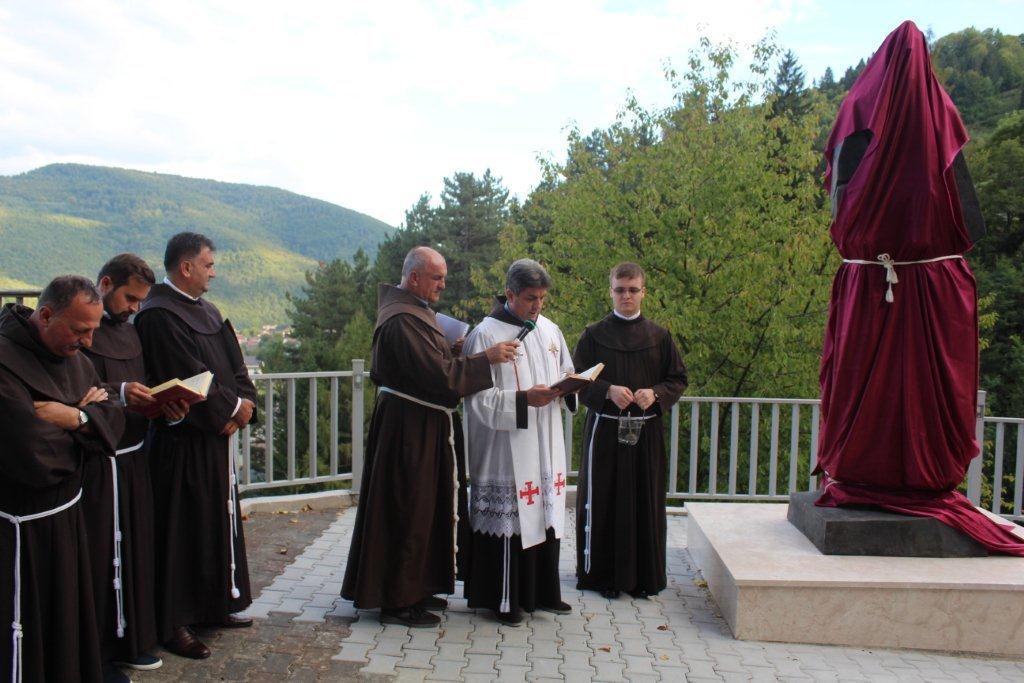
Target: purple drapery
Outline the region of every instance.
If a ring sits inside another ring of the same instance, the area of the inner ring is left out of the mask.
[[[848,140],[867,146],[837,200],[831,235],[844,261],[834,279],[821,368],[822,425],[819,442],[819,472],[823,474],[823,490],[818,505],[871,504],[905,514],[934,517],[970,535],[992,551],[1024,556],[1024,542],[1003,525],[984,515],[956,490],[978,448],[974,433],[978,371],[977,299],[975,279],[962,255],[970,248],[952,164],[969,139],[958,112],[932,72],[925,37],[909,20],[887,37],[843,101],[826,148],[828,185],[834,181],[836,151]]]

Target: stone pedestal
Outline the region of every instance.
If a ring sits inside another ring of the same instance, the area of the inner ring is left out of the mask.
[[[985,548],[968,536],[933,518],[908,516],[871,508],[843,508],[818,507],[814,503],[819,496],[819,492],[801,492],[791,494],[786,518],[825,555],[863,555],[909,557],[984,557],[988,554]]]
[[[734,635],[739,639],[896,648],[910,648],[1014,657],[1024,657],[1024,558],[1002,556],[942,558],[824,555],[788,521],[786,504],[688,503],[688,549]]]

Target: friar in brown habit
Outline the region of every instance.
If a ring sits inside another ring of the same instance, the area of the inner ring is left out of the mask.
[[[666,588],[666,460],[662,419],[687,386],[687,372],[670,332],[641,315],[641,304],[646,292],[644,271],[635,263],[619,263],[610,273],[611,314],[584,329],[573,356],[576,367],[588,368],[601,361],[605,367],[598,380],[581,390],[578,397],[588,407],[577,496],[577,564],[578,588],[596,590],[609,599],[625,591],[642,598]],[[635,443],[624,432],[620,441],[620,417],[634,417],[633,429],[641,429]]]
[[[445,286],[447,268],[444,258],[432,248],[416,247],[406,256],[400,286],[380,285],[378,315],[373,340],[371,378],[379,388],[368,439],[355,526],[341,595],[363,609],[381,608],[381,621],[416,627],[435,626],[441,619],[427,610],[443,610],[448,603],[434,594],[454,592],[458,507],[458,477],[455,461],[463,458],[453,413],[461,397],[492,386],[490,365],[514,359],[515,343],[505,341],[470,357],[455,356],[429,305],[437,302]]]
[[[115,455],[105,459],[92,459],[86,463],[83,505],[90,542],[96,608],[106,677],[110,680],[118,677],[114,666],[139,670],[159,669],[163,661],[149,652],[157,644],[155,606],[152,485],[145,441],[150,421],[134,409],[154,402],[144,383],[146,379],[141,343],[129,316],[136,313],[155,281],[152,269],[139,256],[125,252],[110,259],[99,271],[97,284],[103,299],[104,313],[100,326],[94,333],[91,347],[82,351],[92,362],[106,390],[124,406],[126,427]],[[164,404],[164,414],[167,420],[181,420],[188,410],[186,401]]]
[[[17,304],[7,304],[0,313],[0,453],[0,622],[4,626],[0,640],[0,675],[21,682],[101,680],[101,662],[90,570],[87,534],[81,504],[83,462],[112,455],[124,429],[123,411],[102,388],[92,364],[78,351],[89,346],[94,330],[99,326],[103,309],[99,293],[88,279],[66,275],[53,280],[41,293],[36,311]]]
[[[185,231],[169,239],[163,260],[168,277],[151,289],[134,321],[141,340],[149,386],[153,386],[174,378],[185,379],[209,370],[214,376],[205,401],[194,404],[182,422],[160,418],[153,421],[150,460],[154,506],[158,636],[169,651],[190,658],[208,658],[210,650],[189,627],[197,625],[232,628],[251,626],[252,619],[234,614],[252,603],[236,481],[236,471],[228,438],[255,418],[256,389],[248,375],[234,329],[214,305],[202,298],[215,274],[214,245],[206,236]]]

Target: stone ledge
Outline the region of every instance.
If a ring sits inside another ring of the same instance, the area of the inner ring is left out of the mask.
[[[295,512],[307,508],[315,510],[336,509],[342,509],[357,505],[358,495],[348,490],[333,490],[313,493],[288,495],[253,497],[240,500],[240,506],[243,516],[255,512],[263,513],[286,512]]]
[[[304,494],[253,497],[240,500],[242,514],[246,515],[252,512],[260,512],[264,513],[281,511],[292,512],[301,510],[307,506],[311,509],[321,510],[326,509],[343,509],[356,505],[358,501],[358,493],[354,493],[349,490],[328,491]],[[566,486],[566,504],[568,508],[574,508],[576,503],[577,489],[575,485]],[[687,510],[683,507],[668,506],[667,515],[687,515]]]

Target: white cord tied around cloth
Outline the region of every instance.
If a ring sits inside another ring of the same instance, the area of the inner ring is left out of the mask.
[[[946,260],[959,259],[963,259],[962,255],[951,255],[922,260],[898,262],[893,260],[888,253],[884,253],[877,256],[875,261],[855,259],[843,259],[843,263],[847,263],[861,265],[875,265],[884,267],[886,272],[887,291],[884,298],[887,303],[894,303],[893,285],[899,282],[895,266],[902,266],[932,263]]]
[[[119,497],[119,490],[116,458],[108,455],[111,466],[113,493],[113,559],[114,575],[113,586],[115,593],[117,620],[115,631],[117,638],[123,638],[127,624],[124,612],[123,583],[123,563],[122,544],[123,534],[120,526]],[[115,456],[125,455],[137,451],[144,446],[144,440],[132,446],[115,451]]]
[[[432,403],[395,390],[382,385],[378,391],[388,393],[420,405],[443,412],[447,415],[449,426],[448,442],[451,449],[453,460],[453,579],[457,576],[458,532],[458,491],[459,485],[457,467],[458,456],[456,452],[454,421],[453,416],[455,409]]]
[[[235,452],[233,439],[229,442],[228,455],[229,473],[227,506],[229,529],[231,598],[235,599],[240,598],[240,592],[236,583],[236,568],[235,543],[238,534],[236,510],[237,502]]]
[[[595,413],[595,418],[587,449],[587,484],[585,509],[586,513],[586,519],[584,527],[584,574],[591,572],[592,528],[593,513],[592,508],[593,478],[592,474],[593,452],[594,441],[600,419],[618,420],[618,416],[599,413]],[[643,421],[651,419],[657,415],[643,415]]]
[[[12,634],[12,655],[11,683],[18,683],[22,680],[23,668],[22,648],[23,630],[21,619],[21,524],[54,515],[64,511],[78,503],[82,495],[81,488],[74,498],[58,507],[45,511],[28,515],[18,516],[0,511],[0,518],[5,519],[14,526],[15,542],[13,581],[13,616],[11,624]]]
[[[108,456],[111,468],[113,492],[113,563],[114,573],[113,586],[115,594],[115,600],[117,621],[115,631],[117,638],[123,638],[125,633],[126,621],[124,614],[123,583],[122,533],[120,525],[118,476],[116,457]]]

